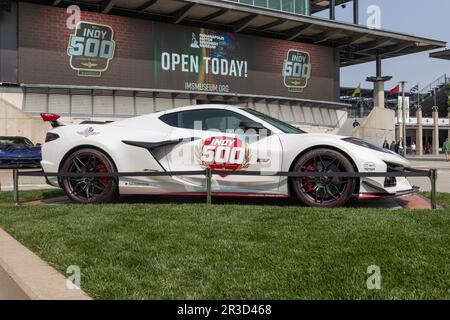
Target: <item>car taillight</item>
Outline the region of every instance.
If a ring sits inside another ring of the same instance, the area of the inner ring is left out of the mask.
[[[49,142],[53,141],[59,138],[59,135],[54,133],[48,132],[46,135],[45,141],[46,143]]]

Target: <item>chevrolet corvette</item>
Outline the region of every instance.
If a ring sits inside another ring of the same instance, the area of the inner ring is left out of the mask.
[[[41,145],[34,145],[28,138],[19,136],[2,136],[0,139],[0,167],[5,168],[27,168],[40,167],[41,155]]]
[[[47,134],[46,141],[42,148],[42,168],[47,173],[169,172],[202,170],[209,168],[226,172],[213,175],[212,188],[214,195],[230,196],[295,197],[308,206],[331,207],[344,205],[353,197],[378,197],[403,195],[417,191],[404,177],[361,178],[324,177],[281,177],[270,173],[282,171],[297,172],[380,172],[401,171],[410,167],[409,162],[401,156],[360,139],[329,134],[307,133],[289,124],[250,108],[225,105],[197,105],[168,110],[112,122],[87,121],[77,125],[63,125],[58,122],[58,115],[42,114],[43,119],[52,123],[53,127]],[[124,194],[196,195],[206,193],[206,180],[204,176],[169,176],[121,177],[117,178],[97,177],[48,177],[48,184],[61,187],[72,201],[78,203],[98,203],[109,202]],[[248,170],[262,172],[257,176],[234,175],[227,172]]]

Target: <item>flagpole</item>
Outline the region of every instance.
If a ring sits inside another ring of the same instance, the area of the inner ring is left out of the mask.
[[[360,113],[360,118],[363,118],[364,117],[364,106],[362,102],[362,93],[361,88],[359,93],[360,97],[360,111],[362,107],[363,112],[361,115]]]
[[[400,81],[402,93],[402,108],[403,128],[403,139],[402,144],[403,142],[403,155],[406,159],[406,112],[405,93],[405,87],[406,81]]]
[[[420,106],[420,89],[419,91],[420,87],[418,82],[417,84],[417,89],[418,87],[417,92],[417,105]]]

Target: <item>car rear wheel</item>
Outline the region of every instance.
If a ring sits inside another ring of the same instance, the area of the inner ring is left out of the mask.
[[[347,203],[352,196],[355,189],[356,182],[354,178],[340,177],[333,177],[326,176],[322,177],[310,177],[292,178],[292,183],[293,189],[297,197],[305,204],[309,206],[322,207],[332,207],[341,206]],[[300,157],[296,162],[293,168],[293,172],[322,172],[326,173],[343,172],[354,172],[353,166],[345,156],[335,150],[329,149],[317,149],[308,152]]]
[[[118,184],[116,178],[98,177],[67,177],[62,179],[62,186],[65,192],[71,201],[77,203],[103,203],[113,201],[117,196]],[[76,151],[67,157],[64,163],[61,171],[64,173],[109,173],[116,172],[114,165],[110,159],[102,152],[95,149],[85,148]]]

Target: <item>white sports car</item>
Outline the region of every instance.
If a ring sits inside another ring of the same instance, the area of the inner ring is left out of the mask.
[[[402,195],[416,191],[404,177],[371,178],[311,177],[291,178],[276,176],[269,173],[284,171],[303,172],[385,172],[403,170],[410,166],[409,162],[399,155],[356,138],[325,134],[306,133],[295,127],[249,108],[224,105],[199,105],[179,108],[113,122],[99,122],[89,121],[76,125],[63,126],[57,123],[58,115],[42,114],[43,120],[53,122],[54,128],[49,131],[42,149],[42,168],[47,173],[83,173],[183,171],[196,171],[208,168],[229,171],[245,170],[263,172],[258,176],[232,175],[213,175],[212,188],[214,195],[280,197],[295,196],[306,205],[328,207],[344,205],[352,196],[373,197]],[[195,176],[123,177],[111,179],[94,177],[49,177],[48,182],[52,185],[62,187],[73,202],[82,203],[96,203],[113,201],[120,194],[169,194],[197,195],[206,193],[206,180],[204,176]]]

